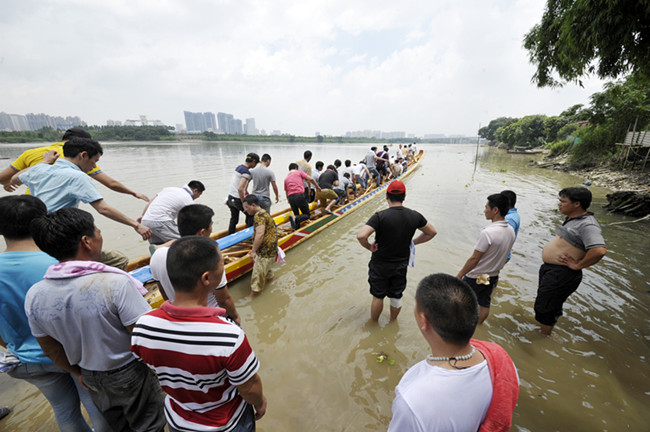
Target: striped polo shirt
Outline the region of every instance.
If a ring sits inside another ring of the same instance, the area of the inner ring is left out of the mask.
[[[259,363],[242,329],[225,318],[225,310],[220,308],[201,307],[191,308],[173,306],[170,302],[165,302],[160,309],[145,314],[137,321],[132,336],[131,351],[153,369],[157,375],[161,386],[166,393],[165,410],[167,420],[175,429],[199,431],[228,431],[235,427],[243,414],[246,403],[238,392],[235,386],[243,384],[255,376],[259,368]]]

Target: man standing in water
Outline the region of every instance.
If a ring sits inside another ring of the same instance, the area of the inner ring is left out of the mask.
[[[583,187],[571,187],[560,190],[558,210],[567,217],[563,223],[556,231],[556,237],[545,246],[542,253],[542,258],[544,262],[539,271],[539,285],[534,307],[536,320],[540,323],[541,333],[545,335],[550,335],[558,319],[562,314],[562,307],[567,298],[578,288],[582,278],[582,269],[594,265],[604,257],[607,251],[600,225],[591,212],[587,212],[593,196],[589,190]]]
[[[371,259],[369,263],[369,275],[368,280],[372,297],[371,310],[371,320],[377,323],[382,311],[385,296],[390,299],[390,321],[396,320],[402,305],[401,299],[406,286],[406,275],[411,255],[414,251],[414,246],[431,240],[437,233],[434,227],[419,213],[403,206],[406,191],[404,184],[396,179],[387,186],[386,198],[389,208],[374,214],[358,232],[357,239],[362,246],[372,252]],[[375,242],[371,243],[367,239],[375,232]],[[416,229],[423,233],[413,238]]]
[[[262,291],[266,282],[273,280],[273,272],[272,267],[276,260],[278,245],[278,241],[277,228],[274,220],[268,212],[260,207],[257,196],[250,195],[245,198],[243,203],[245,211],[250,215],[254,216],[254,235],[252,248],[249,253],[250,257],[254,264],[251,279],[251,298],[258,296]]]
[[[25,310],[31,330],[45,353],[58,366],[76,376],[87,387],[93,402],[114,430],[162,431],[166,423],[163,412],[164,395],[155,376],[146,365],[134,359],[130,351],[131,333],[136,320],[152,308],[142,296],[142,285],[125,272],[96,262],[101,255],[103,239],[90,213],[74,208],[64,208],[32,221],[30,227],[36,244],[40,249],[61,262],[49,267],[42,280],[30,288],[25,299]]]
[[[482,324],[489,315],[492,293],[497,284],[499,273],[507,261],[508,254],[511,250],[515,240],[515,232],[504,218],[508,211],[509,203],[508,198],[501,194],[494,194],[487,197],[484,212],[485,218],[493,222],[482,230],[477,241],[472,254],[458,274],[457,277],[469,284],[477,295],[479,306],[479,324]]]
[[[389,426],[388,432],[421,431],[510,431],[513,413],[519,394],[519,379],[512,360],[504,349],[497,344],[472,339],[478,320],[478,304],[472,289],[465,283],[449,275],[439,273],[425,277],[418,286],[415,297],[416,303],[414,314],[419,329],[430,347],[431,353],[405,373],[395,391],[396,395],[392,407],[393,416]]]

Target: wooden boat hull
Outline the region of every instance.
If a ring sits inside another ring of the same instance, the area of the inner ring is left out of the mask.
[[[312,218],[305,225],[294,231],[290,228],[289,216],[293,215],[292,211],[288,209],[273,213],[274,220],[278,228],[278,246],[285,252],[300,244],[359,208],[384,192],[390,182],[386,182],[378,188],[370,186],[365,193],[352,201],[333,210],[332,214],[312,214]],[[224,270],[229,283],[237,279],[253,269],[253,264],[248,253],[253,241],[249,238],[222,249],[226,261]],[[151,280],[144,282],[149,292],[145,297],[152,307],[159,307],[164,301],[158,290],[158,285],[156,281]],[[129,262],[128,270],[135,274],[135,270],[148,266],[150,256],[143,256]],[[422,150],[417,156],[415,161],[410,165],[408,170],[399,177],[400,180],[411,174],[419,165],[424,157],[424,153]],[[228,236],[227,231],[223,230],[210,236],[218,242],[228,243]],[[241,225],[237,227],[239,232],[245,231],[248,227]],[[315,210],[317,203],[310,203],[310,210]]]

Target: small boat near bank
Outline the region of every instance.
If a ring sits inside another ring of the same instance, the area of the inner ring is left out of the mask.
[[[379,187],[374,186],[374,182],[370,182],[369,186],[356,198],[346,204],[335,206],[330,215],[320,211],[314,212],[317,206],[316,202],[310,203],[311,216],[310,220],[304,222],[300,228],[292,230],[289,218],[294,213],[288,208],[272,213],[278,232],[278,246],[285,252],[302,243],[343,218],[385,191],[389,183],[388,181]],[[229,283],[241,277],[252,270],[253,264],[248,254],[252,246],[254,228],[241,223],[235,233],[229,235],[226,229],[212,234],[211,238],[217,241],[224,258],[226,277]],[[164,300],[159,291],[158,282],[153,279],[149,266],[150,254],[130,260],[127,269],[131,275],[143,283],[148,292],[144,297],[154,309],[160,306]],[[403,174],[398,179],[402,179],[414,172],[424,158],[425,153],[421,150]]]

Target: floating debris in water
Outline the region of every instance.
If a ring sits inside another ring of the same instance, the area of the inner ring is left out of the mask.
[[[378,364],[379,363],[383,363],[385,361],[390,365],[394,365],[395,361],[389,358],[388,354],[387,354],[383,352],[374,352],[371,354],[377,356],[376,360]]]

